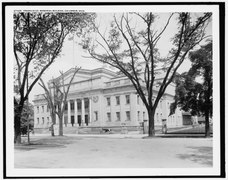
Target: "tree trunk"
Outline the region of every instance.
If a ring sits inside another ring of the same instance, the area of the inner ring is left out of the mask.
[[[15,132],[14,137],[14,143],[19,144],[21,143],[21,127],[20,116],[18,115],[17,114],[14,118],[14,134]]]
[[[51,132],[51,136],[55,136],[54,131],[54,125],[56,122],[55,118],[55,114],[52,114],[51,118],[52,118]]]
[[[208,110],[205,114],[205,136],[206,138],[210,137],[210,129],[209,116],[209,112]]]
[[[21,108],[20,106],[16,108],[16,111],[14,117],[14,143],[19,144],[21,144],[21,116],[23,108],[23,105]]]
[[[150,137],[154,137],[155,135],[154,121],[154,117],[155,111],[153,110],[148,110],[149,125],[148,126],[148,136]]]
[[[59,136],[63,136],[63,121],[62,117],[63,116],[59,117]]]

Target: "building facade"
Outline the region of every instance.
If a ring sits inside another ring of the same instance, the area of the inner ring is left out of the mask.
[[[67,99],[67,103],[64,114],[64,122],[65,126],[93,126],[95,127],[100,126],[105,127],[116,126],[120,126],[124,124],[128,126],[139,126],[144,121],[148,120],[148,117],[146,108],[130,81],[127,77],[118,75],[115,72],[102,68],[92,70],[80,69],[74,78],[69,91]],[[166,120],[168,127],[181,126],[183,125],[182,113],[178,108],[173,116],[169,116],[169,107],[173,100],[175,89],[175,84],[170,84],[160,101],[155,114],[155,126],[159,126],[162,125],[162,120]],[[35,95],[34,104],[34,128],[46,128],[50,126],[52,122],[48,106],[43,94]],[[64,74],[64,80],[65,84],[69,83],[74,71],[75,70],[71,69]],[[154,87],[154,95],[156,96],[157,91],[159,87]],[[58,117],[55,122],[58,126]]]

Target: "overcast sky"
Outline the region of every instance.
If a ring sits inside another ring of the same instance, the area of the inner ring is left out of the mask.
[[[60,75],[59,71],[66,71],[73,67],[78,66],[84,69],[92,69],[102,67],[103,64],[96,61],[88,58],[84,58],[83,56],[88,56],[88,54],[78,45],[79,39],[77,38],[73,41],[67,38],[64,43],[62,51],[61,56],[57,58],[50,68],[46,71],[42,77],[44,79],[45,83],[53,77],[56,77]],[[171,47],[171,43],[170,39],[174,34],[177,30],[176,21],[175,15],[171,20],[166,30],[159,41],[157,46],[162,57],[166,56]],[[113,16],[113,14],[109,13],[101,13],[103,14],[98,14],[97,21],[100,24],[100,28],[104,30],[105,28],[109,26]],[[157,22],[154,26],[159,30],[165,25],[170,14],[168,13],[160,13],[159,18]],[[43,93],[43,89],[36,84],[31,92],[29,98],[31,102],[34,98],[34,95]],[[190,63],[191,62],[187,61],[179,68],[179,72],[187,71],[190,66]],[[207,29],[207,34],[212,34],[211,30],[212,28],[210,23]]]

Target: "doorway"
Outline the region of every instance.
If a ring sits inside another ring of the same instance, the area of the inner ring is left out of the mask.
[[[81,115],[78,115],[78,123],[80,127],[81,125]]]
[[[71,120],[72,128],[75,123],[75,121],[74,116],[71,116]]]
[[[86,126],[88,126],[88,122],[89,118],[88,120],[88,115],[85,115],[85,122]]]

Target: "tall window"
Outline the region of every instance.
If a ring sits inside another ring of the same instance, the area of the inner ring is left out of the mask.
[[[109,111],[107,114],[107,121],[111,121],[111,113]]]
[[[130,95],[125,95],[126,100],[126,104],[130,104]]]
[[[120,103],[120,96],[116,96],[116,105],[119,105]]]
[[[137,95],[137,104],[140,104],[140,97],[141,96]]]
[[[126,121],[130,121],[130,111],[126,111]]]
[[[39,113],[39,106],[37,106],[37,113]]]
[[[81,101],[77,101],[77,106],[78,110],[81,110]]]
[[[137,118],[139,122],[140,120],[140,111],[137,111]]]
[[[116,117],[117,121],[120,121],[120,112],[116,112]]]
[[[47,112],[49,112],[49,105],[47,105]]]
[[[68,110],[68,104],[66,102],[65,106],[65,110]]]
[[[49,117],[47,117],[47,122],[49,125]]]
[[[42,106],[42,112],[44,112],[44,106]]]
[[[44,124],[44,117],[42,117],[42,124]]]
[[[98,111],[94,111],[94,121],[98,121]]]
[[[160,109],[162,109],[162,101],[160,101]]]
[[[74,102],[70,102],[70,106],[71,110],[74,110]]]
[[[107,106],[110,106],[111,104],[110,97],[105,98],[107,99]]]
[[[39,124],[39,118],[37,118],[37,124]]]

